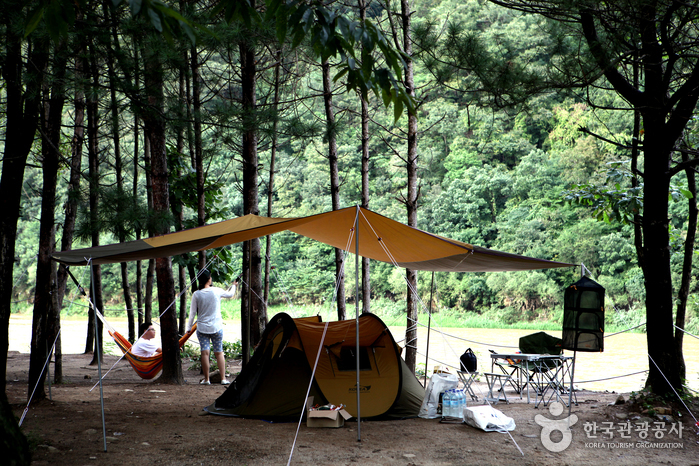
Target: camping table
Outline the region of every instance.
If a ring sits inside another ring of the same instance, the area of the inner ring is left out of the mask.
[[[527,402],[530,403],[530,395],[529,386],[533,383],[537,389],[535,393],[537,397],[536,407],[542,402],[538,400],[539,391],[544,395],[549,389],[553,390],[551,397],[555,396],[567,406],[566,402],[560,395],[560,389],[566,385],[566,379],[571,376],[570,366],[573,358],[569,356],[520,353],[491,353],[491,371],[493,371],[497,359],[508,360],[521,360],[516,369],[520,398],[522,390],[526,384],[527,394]]]

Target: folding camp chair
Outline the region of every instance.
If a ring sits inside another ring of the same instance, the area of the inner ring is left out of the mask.
[[[549,388],[560,390],[563,388],[557,383],[560,361],[548,359],[543,361],[529,362],[518,364],[523,376],[522,389],[528,384],[540,395]],[[519,343],[521,353],[547,355],[558,355],[562,354],[562,339],[549,335],[544,332],[538,332],[520,338]]]

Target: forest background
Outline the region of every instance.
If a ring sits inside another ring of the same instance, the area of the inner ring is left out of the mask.
[[[419,228],[476,245],[545,259],[584,264],[593,278],[607,289],[607,323],[626,328],[645,322],[643,277],[635,256],[632,226],[578,201],[597,189],[630,189],[629,153],[625,145],[633,131],[633,112],[609,110],[625,106],[614,92],[600,88],[542,93],[523,105],[505,109],[485,104],[482,96],[441,85],[429,67],[429,55],[415,48],[415,84],[418,122]],[[240,31],[219,28],[217,41],[204,35],[193,49],[184,44],[154,44],[164,56],[170,197],[174,207],[169,222],[185,228],[197,226],[197,183],[192,151],[200,150],[204,166],[207,223],[243,215],[240,138],[246,121],[240,100],[240,71],[236,49],[228,46]],[[98,219],[90,218],[88,182],[69,192],[69,166],[63,166],[59,175],[56,225],[62,225],[65,201],[79,201],[76,248],[90,245],[89,238],[95,228],[101,231],[101,245],[149,235],[148,162],[141,153],[144,143],[125,78],[137,74],[134,60],[138,60],[138,20],[126,25],[118,37],[119,47],[110,43],[109,19],[97,16],[96,29],[82,31],[95,37],[88,57],[76,56],[67,76],[67,94],[96,99],[98,147],[98,175]],[[261,33],[268,46],[257,58],[260,200],[271,199],[259,213],[274,216],[303,216],[332,210],[322,68],[299,48],[285,56],[275,68],[275,43]],[[437,273],[435,310],[463,317],[474,312],[488,322],[505,325],[523,321],[562,320],[562,290],[579,277],[580,269],[555,269],[513,273]],[[542,17],[504,9],[485,1],[415,1],[414,24],[459,22],[468,30],[475,30],[485,47],[536,63],[549,36]],[[285,291],[293,303],[318,305],[332,300],[336,273],[332,248],[289,233],[273,235],[268,252],[273,267],[269,305],[283,302]],[[398,120],[375,99],[369,99],[370,209],[399,221],[406,222],[405,116]],[[16,312],[32,309],[42,196],[42,155],[38,144],[26,169],[17,239],[13,301]],[[340,78],[332,90],[340,206],[361,204],[361,109],[358,94],[346,88]],[[406,287],[402,271],[383,263],[371,263],[371,312],[405,313]],[[687,203],[672,202],[673,274],[679,278],[686,230]],[[102,287],[107,309],[125,306],[120,264],[102,266]],[[228,283],[241,272],[242,247],[231,246],[211,266],[219,283]],[[138,301],[151,301],[153,267],[129,262],[126,269],[132,289],[146,295]],[[76,127],[76,107],[67,105],[62,120],[62,141],[67,162]],[[686,329],[698,331],[699,309],[694,280],[687,305]],[[385,27],[389,23],[382,3],[374,2],[368,5],[368,17]],[[431,282],[424,272],[418,283],[419,293],[427,303]],[[671,196],[679,202],[687,181],[677,175]],[[190,270],[190,282],[195,258],[177,258],[176,263]],[[354,280],[345,284],[348,301],[355,299]],[[196,49],[197,69],[192,70],[191,51]],[[591,100],[606,103],[606,109],[589,106]],[[352,273],[354,261],[346,262],[345,275]],[[198,105],[194,103],[193,87],[198,87]],[[86,154],[82,177],[88,179]],[[80,70],[79,59],[92,71]],[[200,83],[193,83],[192,72],[199,75]],[[688,132],[696,133],[696,120]]]
[[[502,0],[454,2],[336,3],[235,0],[176,4],[182,14],[159,1],[1,0],[0,30],[4,39],[0,57],[3,143],[0,232],[0,347],[6,348],[10,311],[34,304],[29,385],[44,395],[42,366],[60,327],[60,314],[68,272],[51,261],[53,251],[154,236],[247,213],[277,216],[301,216],[358,204],[422,229],[486,247],[584,265],[608,291],[607,320],[625,327],[646,321],[649,363],[648,386],[661,395],[675,396],[684,379],[683,330],[697,331],[696,271],[696,109],[699,98],[699,66],[697,62],[699,7],[675,0],[627,0],[612,3],[592,0]],[[177,333],[183,333],[188,299],[184,291],[202,266],[210,266],[218,283],[228,283],[243,272],[241,308],[244,358],[260,336],[267,319],[266,303],[282,299],[269,286],[290,290],[293,302],[315,304],[336,300],[338,319],[359,292],[342,278],[353,270],[340,252],[292,235],[281,234],[214,252],[91,268],[90,298],[98,309],[122,305],[129,321],[129,339],[135,338],[135,322],[160,315],[164,364],[160,381],[183,384]],[[562,289],[580,276],[571,268],[511,274],[437,274],[436,311],[502,323],[560,319]],[[401,271],[362,260],[362,310],[406,313],[406,364],[414,369],[417,304],[412,287],[426,300],[432,288],[412,270]],[[86,345],[86,353],[101,345],[101,324],[91,312]],[[56,381],[60,381],[60,343],[56,348]]]

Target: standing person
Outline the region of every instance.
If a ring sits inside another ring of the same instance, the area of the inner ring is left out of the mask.
[[[139,334],[142,336],[132,346],[130,350],[133,355],[144,357],[150,357],[162,352],[162,350],[153,340],[156,333],[154,328],[151,322],[144,322],[139,327]]]
[[[193,293],[187,330],[191,329],[196,315],[197,317],[197,335],[201,350],[201,364],[204,378],[199,384],[210,385],[209,374],[210,363],[209,362],[210,350],[212,346],[222,378],[221,384],[227,386],[230,382],[225,378],[226,368],[222,345],[223,339],[223,322],[220,307],[220,298],[231,298],[235,295],[237,284],[237,279],[228,290],[212,286],[211,273],[205,269],[199,274],[199,289]]]

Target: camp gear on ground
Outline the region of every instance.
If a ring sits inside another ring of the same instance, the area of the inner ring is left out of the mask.
[[[493,431],[502,432],[514,430],[516,426],[514,419],[510,418],[500,411],[488,405],[469,407],[464,409],[464,422],[471,426],[488,432]]]
[[[445,391],[458,387],[458,379],[456,375],[443,373],[435,373],[431,377],[424,395],[424,398],[419,413],[420,418],[435,419],[441,416],[441,396]]]
[[[461,368],[462,371],[471,372],[477,372],[477,358],[474,352],[469,348],[460,356]]]

